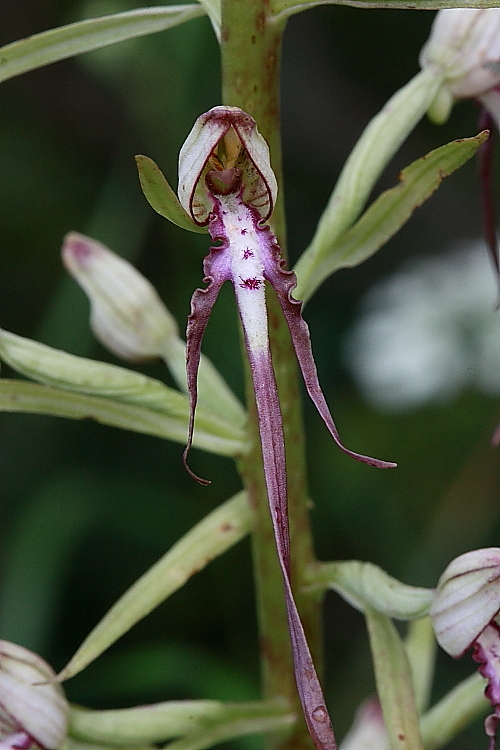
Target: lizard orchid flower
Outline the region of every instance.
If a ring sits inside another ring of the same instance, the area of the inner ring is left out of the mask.
[[[430,612],[438,642],[447,653],[456,658],[462,656],[469,648],[473,648],[472,657],[479,665],[479,673],[487,679],[485,694],[495,711],[485,719],[485,731],[489,738],[489,750],[495,750],[497,725],[500,718],[500,548],[487,548],[473,551],[460,555],[449,564],[438,582]]]
[[[265,281],[269,282],[276,294],[289,328],[294,348],[308,392],[336,443],[344,452],[362,462],[381,468],[394,468],[395,464],[354,453],[342,444],[320,386],[312,352],[308,327],[301,315],[302,303],[291,296],[296,283],[295,273],[285,270],[278,241],[265,223],[270,217],[277,197],[277,183],[270,164],[268,147],[250,116],[238,108],[221,106],[214,108],[200,117],[183,145],[179,157],[179,201],[198,226],[206,226],[213,241],[221,244],[212,247],[204,263],[206,288],[194,291],[187,331],[187,368],[192,410],[187,453],[191,444],[197,396],[196,383],[202,338],[213,306],[223,283],[228,280],[233,284],[246,343],[256,395],[264,454],[268,452],[277,429],[282,443],[281,421],[269,346],[265,297]]]
[[[198,119],[179,154],[179,201],[187,215],[200,227],[206,226],[215,244],[203,263],[207,288],[195,290],[192,298],[187,330],[187,375],[191,409],[188,439],[184,457],[185,464],[192,441],[197,395],[197,377],[203,336],[213,306],[223,283],[228,280],[233,284],[244,334],[255,393],[266,483],[279,560],[283,575],[288,618],[298,690],[309,731],[317,748],[333,750],[335,741],[324,699],[291,589],[285,450],[280,407],[270,351],[265,293],[266,281],[273,287],[288,325],[307,390],[337,445],[350,456],[374,466],[385,468],[395,465],[352,452],[342,445],[319,383],[307,325],[301,315],[301,303],[291,296],[297,281],[294,273],[285,269],[278,242],[266,222],[270,217],[276,200],[277,184],[270,163],[268,147],[250,116],[236,107],[214,107]],[[188,469],[200,483],[208,483],[195,475]]]

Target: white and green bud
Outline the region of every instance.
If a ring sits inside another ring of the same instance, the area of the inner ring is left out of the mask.
[[[429,39],[421,51],[420,62],[422,68],[434,68],[437,75],[444,75],[444,80],[429,110],[429,117],[439,123],[446,121],[456,100],[466,98],[475,98],[482,102],[498,122],[500,111],[495,112],[500,94],[495,88],[500,84],[500,8],[473,9],[469,8],[443,9],[438,12],[434,21]]]
[[[90,324],[97,338],[116,355],[130,361],[157,358],[163,359],[180,389],[186,391],[186,356],[185,343],[179,336],[176,321],[161,300],[151,283],[128,262],[98,242],[78,233],[72,232],[66,236],[62,250],[62,257],[65,266],[86,293],[91,304]],[[207,358],[202,357],[200,371],[199,386],[202,405],[231,423],[241,425],[245,420],[244,409],[219,373]],[[87,377],[86,365],[98,367],[97,363],[89,364],[90,360],[81,360],[82,377]],[[0,355],[2,341],[0,332]]]
[[[0,750],[43,748],[47,750],[57,750],[65,739],[67,732],[69,705],[59,684],[55,682],[55,673],[47,663],[37,655],[23,647],[0,639]]]
[[[179,336],[176,322],[159,297],[152,284],[128,262],[111,251],[102,244],[81,234],[71,232],[65,238],[62,250],[63,264],[88,295],[91,305],[90,323],[95,335],[108,349],[121,358],[132,361],[163,357],[171,342]]]

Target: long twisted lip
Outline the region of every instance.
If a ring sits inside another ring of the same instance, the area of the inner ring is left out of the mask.
[[[224,175],[220,173],[217,179],[207,176],[207,184],[216,194],[211,194],[212,208],[208,228],[212,239],[220,244],[213,246],[204,262],[206,288],[196,290],[193,294],[187,332],[187,375],[190,400],[190,418],[188,439],[183,461],[191,474],[204,485],[207,481],[196,476],[187,466],[187,458],[192,442],[197,395],[197,376],[203,335],[221,286],[227,279],[233,283],[244,334],[256,400],[266,485],[278,556],[284,581],[285,597],[297,688],[309,732],[318,750],[336,750],[336,742],[321,687],[293,595],[290,574],[290,546],[288,522],[286,458],[280,405],[270,351],[265,293],[265,281],[269,282],[276,292],[292,338],[293,344],[308,392],[336,443],[347,454],[361,461],[384,469],[396,465],[349,451],[342,443],[320,386],[312,352],[308,327],[301,314],[301,303],[291,297],[297,281],[293,272],[284,270],[280,247],[268,226],[261,226],[261,216],[255,207],[246,203],[243,197],[245,188],[239,173]]]

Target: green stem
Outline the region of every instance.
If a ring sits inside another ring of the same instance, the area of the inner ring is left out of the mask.
[[[277,205],[272,218],[273,229],[283,249],[285,238],[279,117],[279,73],[283,24],[277,25],[268,21],[269,3],[265,0],[222,0],[222,24],[221,43],[223,100],[225,104],[239,107],[253,116],[271,151],[271,160],[280,188]],[[247,386],[251,448],[249,454],[243,457],[239,466],[255,515],[253,542],[254,565],[261,648],[263,695],[266,699],[284,698],[299,717],[301,713],[295,681],[284,601],[281,572],[278,565],[263,472],[258,423],[250,376],[247,372]],[[297,604],[317,667],[321,652],[320,595],[301,591],[304,572],[313,559],[312,540],[309,523],[302,421],[296,362],[287,327],[274,294],[270,294],[268,300],[269,325],[272,354],[283,418],[288,470],[288,495],[292,560],[292,581]],[[287,738],[270,738],[273,748],[309,748],[311,743],[305,725],[301,719]]]

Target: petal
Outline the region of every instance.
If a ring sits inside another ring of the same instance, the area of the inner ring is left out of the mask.
[[[58,748],[66,737],[69,707],[60,686],[54,682],[55,674],[49,665],[37,655],[18,645],[5,641],[0,641],[0,715],[12,717],[18,731],[23,733],[25,737],[10,738],[12,747],[26,747],[26,734],[42,747],[51,750]]]
[[[377,697],[373,696],[363,702],[356,713],[352,727],[344,738],[340,746],[339,750],[385,750],[389,744],[389,740],[383,718],[381,706]]]
[[[500,627],[493,621],[483,630],[477,638],[474,644],[473,659],[480,664],[479,669],[480,674],[488,680],[488,684],[485,690],[485,695],[493,706],[500,706]]]
[[[274,288],[289,328],[293,344],[308,393],[338,447],[348,455],[364,463],[380,468],[392,468],[397,467],[395,463],[380,460],[356,453],[346,448],[341,441],[320,385],[312,351],[308,326],[301,314],[302,302],[294,299],[291,294],[297,283],[294,272],[283,270],[284,260],[277,263],[268,263],[265,272],[266,277]],[[268,231],[272,238],[270,230],[266,228],[260,231]]]
[[[212,109],[198,118],[182,147],[179,154],[178,177],[178,197],[182,206],[198,225],[207,225],[213,205],[213,201],[204,185],[196,192],[201,180],[201,176],[212,153],[221,139],[231,126],[230,117],[214,117]]]
[[[490,739],[488,750],[496,750],[496,733],[498,721],[498,717],[496,712],[486,717],[484,723],[485,733]]]
[[[452,95],[458,98],[463,98],[477,96],[490,89],[498,83],[500,79],[496,68],[500,54],[500,9],[496,8],[480,9],[458,8],[442,10],[438,12],[435,18],[429,39],[420,53],[420,63],[422,67],[435,66],[445,73],[447,80],[446,85]]]
[[[268,145],[257,129],[255,121],[243,112],[244,117],[239,116],[233,120],[233,126],[240,138],[250,160],[250,164],[247,168],[247,174],[243,179],[244,188],[243,197],[245,202],[257,208],[262,222],[266,222],[271,215],[276,202],[278,189],[276,178],[270,164],[270,157]],[[251,164],[255,169],[250,169]]]
[[[190,402],[190,413],[187,444],[183,454],[183,460],[187,470],[200,484],[209,484],[210,482],[199,477],[191,471],[187,463],[187,459],[193,441],[194,421],[198,395],[197,390],[197,380],[201,354],[201,346],[204,333],[213,307],[223,283],[230,278],[229,272],[223,251],[225,246],[213,247],[204,262],[205,281],[209,285],[204,289],[197,289],[194,293],[191,300],[191,312],[189,316],[186,337],[186,356],[187,384]]]
[[[430,611],[437,640],[443,649],[452,656],[459,657],[469,648],[500,609],[500,548],[486,548],[463,554],[451,562],[440,578]]]
[[[25,732],[17,732],[7,736],[0,741],[0,750],[26,750],[36,745],[33,739]]]
[[[479,669],[480,674],[488,680],[485,695],[495,709],[495,712],[486,718],[484,724],[486,734],[490,739],[489,750],[496,750],[496,733],[500,708],[500,627],[493,621],[481,633],[474,644],[473,659],[480,664]]]
[[[223,242],[220,246],[212,248],[204,267],[209,286],[203,291],[198,289],[193,296],[191,313],[188,325],[188,377],[193,416],[196,403],[196,377],[202,335],[217,294],[223,281],[230,277],[233,282],[243,329],[255,394],[266,486],[278,556],[284,582],[286,606],[297,687],[306,722],[312,739],[318,750],[336,750],[335,739],[325,701],[293,595],[290,578],[290,546],[288,521],[286,461],[281,412],[269,345],[264,280],[262,276],[263,259],[268,247],[262,240],[266,235],[257,228],[260,218],[257,208],[246,205],[240,197],[233,194],[216,198],[209,228],[212,238]],[[186,457],[192,435],[192,415]]]

